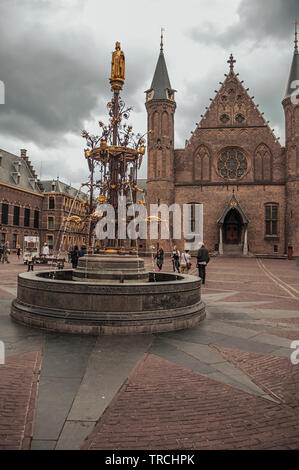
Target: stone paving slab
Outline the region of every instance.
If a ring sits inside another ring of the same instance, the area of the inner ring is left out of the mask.
[[[32,440],[31,446],[30,450],[39,450],[37,451],[44,450],[54,450],[56,445],[56,441],[54,440]]]
[[[39,390],[34,433],[34,440],[57,441],[59,437],[70,410],[73,402],[76,396],[81,379],[79,378],[63,378],[47,377],[42,379],[41,378]]]
[[[91,432],[96,424],[96,421],[66,421],[62,432],[57,442],[54,447],[55,450],[79,450],[82,443]]]
[[[68,420],[75,421],[97,421],[104,411],[125,380],[136,363],[152,343],[152,335],[138,335],[140,336],[102,337],[98,338],[96,345],[91,356],[83,379],[72,407],[68,416]]]
[[[34,351],[32,352],[14,356],[6,359],[6,363],[0,366],[0,450],[25,450],[29,449],[33,433],[34,417],[35,413],[38,383],[41,366],[41,351]]]
[[[262,396],[265,396],[265,393],[243,373],[239,369],[235,368],[232,364],[225,360],[221,354],[216,351],[213,347],[191,343],[170,339],[165,339],[164,341],[174,346],[180,350],[202,362],[211,365],[210,369],[208,372],[199,367],[197,369],[192,367],[192,370],[198,370],[205,375],[228,384],[235,386],[235,387],[248,392]],[[212,372],[211,366],[214,370]],[[269,396],[265,397],[269,399]]]

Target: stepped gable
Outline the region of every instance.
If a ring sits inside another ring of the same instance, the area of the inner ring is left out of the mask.
[[[6,184],[18,187],[19,188],[40,193],[42,192],[42,187],[33,167],[33,166],[27,155],[27,151],[25,149],[21,149],[20,156],[13,154],[2,149],[0,149],[0,182]]]
[[[226,76],[225,81],[221,85],[210,105],[206,110],[188,143],[190,145],[194,139],[200,135],[200,129],[240,128],[261,127],[268,128],[270,136],[275,142],[277,139],[270,128],[262,113],[254,102],[254,98],[249,95],[238,75],[234,70],[235,59],[231,55],[228,61],[230,68],[229,72]]]

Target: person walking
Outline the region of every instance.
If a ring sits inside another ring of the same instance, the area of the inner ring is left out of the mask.
[[[1,262],[3,254],[3,245],[0,245],[0,262]]]
[[[10,252],[9,246],[9,242],[7,241],[3,246],[2,260],[2,264],[4,264],[5,260],[8,263],[10,263],[8,259],[8,256]]]
[[[181,273],[184,274],[188,274],[189,271],[191,267],[191,255],[189,254],[189,250],[184,250],[181,255],[180,262]]]
[[[20,259],[21,249],[19,244],[16,246],[17,250],[17,254],[18,260]]]
[[[203,243],[201,247],[198,251],[197,258],[198,275],[202,280],[202,284],[204,285],[205,284],[206,274],[206,267],[210,260],[209,253],[206,247],[205,247]]]
[[[164,260],[164,252],[163,248],[159,248],[161,249],[158,249],[156,254],[155,257],[157,261],[156,262],[159,271],[163,270],[162,269],[162,268]]]
[[[172,253],[172,259],[173,269],[174,273],[176,270],[179,274],[180,272],[180,253],[176,246],[177,245],[174,245]]]

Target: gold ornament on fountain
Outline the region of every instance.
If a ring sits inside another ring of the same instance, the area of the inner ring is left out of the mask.
[[[107,197],[103,195],[101,195],[98,197],[98,201],[101,205],[102,204],[107,202]]]
[[[117,94],[122,89],[125,78],[125,57],[123,52],[120,47],[120,42],[116,42],[115,47],[115,51],[112,53],[111,72],[110,82],[112,90]]]

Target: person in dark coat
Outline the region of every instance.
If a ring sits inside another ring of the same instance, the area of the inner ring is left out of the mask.
[[[197,258],[198,275],[202,280],[202,284],[204,285],[205,284],[206,274],[206,267],[210,260],[209,253],[206,247],[205,247],[203,243],[201,247],[198,251]]]
[[[83,245],[78,253],[78,256],[81,257],[87,254],[87,249],[85,245]]]
[[[159,250],[158,248],[156,255],[155,254],[156,262],[157,266],[159,271],[163,270],[162,269],[163,264],[164,260],[164,251],[161,247]]]
[[[77,268],[78,262],[78,256],[79,258],[78,251],[78,246],[76,246],[78,245],[74,246],[71,252],[71,258],[72,266],[74,269]]]

